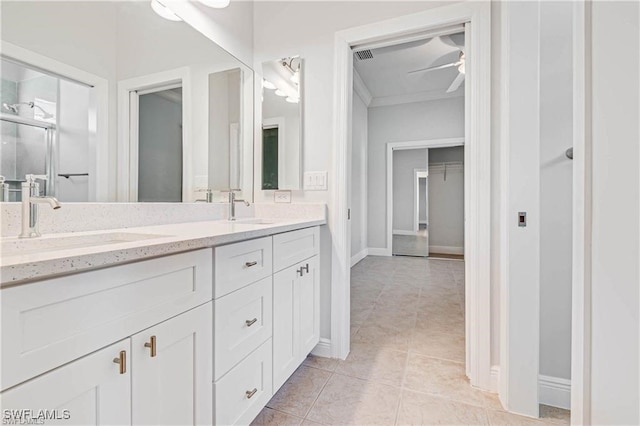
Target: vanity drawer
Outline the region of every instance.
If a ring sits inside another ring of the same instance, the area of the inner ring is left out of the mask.
[[[249,424],[260,412],[272,396],[272,341],[270,339],[252,353],[222,378],[214,383],[214,424],[226,425]]]
[[[272,237],[266,237],[222,246],[214,248],[214,272],[215,276],[214,297],[216,299],[221,297],[254,282],[272,275]]]
[[[211,248],[169,256],[7,288],[1,291],[2,314],[2,372],[0,385],[3,390],[117,341],[202,304],[212,299],[212,259]]]
[[[219,379],[236,364],[272,336],[272,277],[268,277],[219,299],[214,301],[214,323],[215,327],[214,338],[214,380]]]
[[[273,238],[274,256],[274,272],[277,272],[301,261],[309,258],[319,253],[319,227],[315,227],[303,229],[275,235]]]

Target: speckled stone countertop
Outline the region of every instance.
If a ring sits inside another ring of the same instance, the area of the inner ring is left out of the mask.
[[[134,261],[257,238],[308,227],[326,224],[326,217],[262,219],[265,223],[230,222],[223,220],[196,222],[69,233],[46,234],[38,238],[37,245],[45,246],[44,250],[31,250],[16,254],[3,253],[0,259],[0,287],[5,287],[22,284],[41,279],[110,266],[121,263]],[[2,244],[20,244],[19,238],[14,237],[2,238]],[[75,248],[59,243],[64,240],[78,242]],[[99,240],[104,238],[104,242],[89,246],[86,241]]]

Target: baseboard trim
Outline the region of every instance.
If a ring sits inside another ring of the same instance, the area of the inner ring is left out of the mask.
[[[570,409],[571,403],[571,381],[567,379],[543,375],[539,375],[539,385],[538,389],[539,393],[539,402],[542,404],[565,409]]]
[[[439,246],[431,246],[430,244],[429,248],[429,252],[432,253],[446,254],[457,255],[464,255],[464,247]]]
[[[315,356],[327,358],[332,358],[332,350],[331,339],[321,338],[319,342],[312,351],[311,354]]]
[[[398,230],[394,229],[393,232],[394,235],[417,236],[415,235],[418,235],[418,232],[414,231],[402,230]]]
[[[368,255],[375,256],[388,256],[388,252],[386,248],[368,248]]]
[[[500,369],[499,365],[494,365],[491,367],[490,374],[490,390],[497,393],[499,390],[499,385]]]
[[[368,250],[369,249],[365,248],[358,253],[352,256],[351,259],[351,267],[355,266],[358,263],[365,258],[368,254]]]

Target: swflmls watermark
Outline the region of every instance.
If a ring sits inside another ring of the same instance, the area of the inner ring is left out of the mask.
[[[48,421],[63,420],[69,420],[71,417],[70,410],[64,409],[4,409],[2,412],[2,425],[45,425]]]

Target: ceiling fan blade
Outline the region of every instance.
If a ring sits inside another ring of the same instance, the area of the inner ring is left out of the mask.
[[[444,69],[460,65],[460,62],[452,62],[454,63],[450,63],[434,67],[432,67],[421,69],[410,71],[407,73],[410,74],[421,72],[427,72],[442,69]]]
[[[446,93],[450,93],[458,89],[463,82],[465,78],[465,74],[463,73],[459,73],[450,86],[447,90]]]

